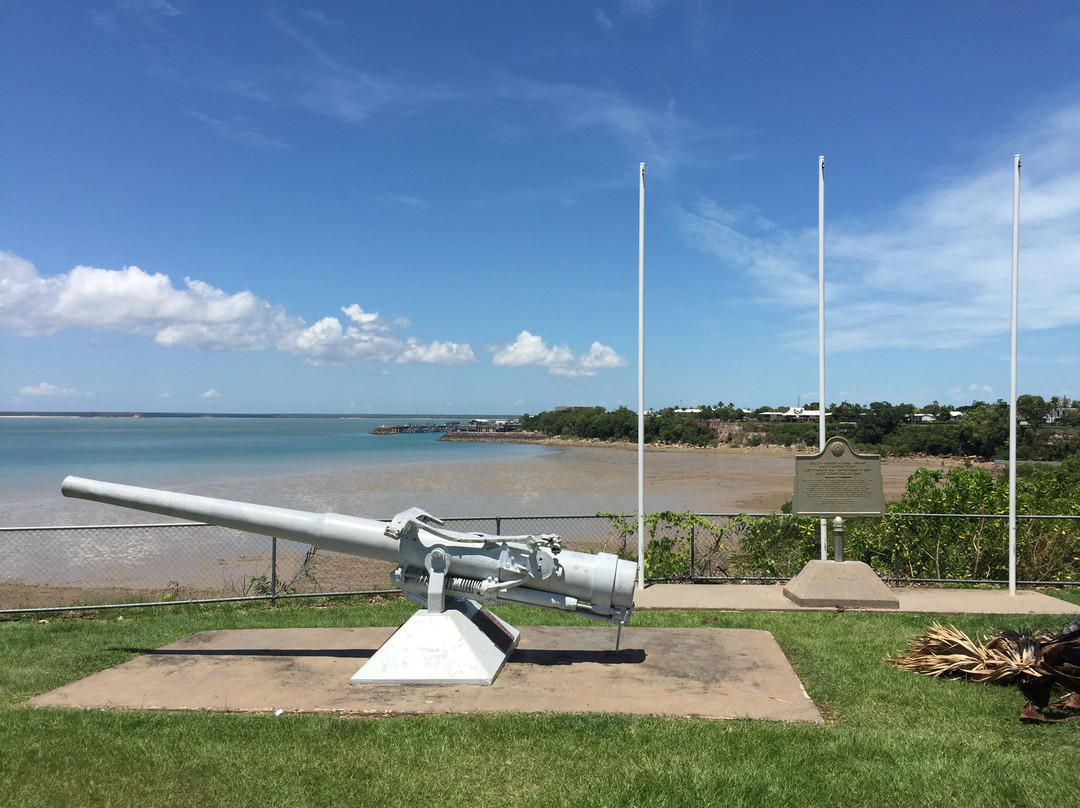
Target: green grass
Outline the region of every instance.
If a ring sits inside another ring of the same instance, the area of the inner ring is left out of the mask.
[[[734,613],[685,611],[637,613],[633,623],[642,626],[764,629],[773,633],[829,723],[814,725],[597,715],[474,715],[364,719],[334,717],[70,710],[21,706],[27,698],[197,631],[224,628],[398,624],[413,610],[406,602],[394,600],[373,604],[181,607],[0,623],[0,803],[23,806],[73,806],[534,805],[543,806],[716,805],[881,806],[1075,804],[1080,755],[1080,724],[1029,727],[1016,720],[1023,700],[1016,689],[928,679],[896,670],[881,661],[934,621],[926,615],[846,613]],[[940,617],[972,634],[1062,626],[1064,617]],[[499,612],[518,625],[580,622],[557,613],[507,607]]]

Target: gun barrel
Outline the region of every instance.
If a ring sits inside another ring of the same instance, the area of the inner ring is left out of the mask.
[[[66,496],[99,502],[296,541],[330,551],[341,552],[394,562],[398,561],[398,542],[384,533],[386,524],[377,520],[331,513],[315,513],[272,506],[253,504],[106,482],[71,476],[62,482],[61,491]]]

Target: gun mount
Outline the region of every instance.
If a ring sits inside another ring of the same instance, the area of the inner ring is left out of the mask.
[[[491,683],[518,642],[518,631],[480,605],[513,603],[574,612],[623,626],[632,614],[636,565],[608,553],[592,554],[563,550],[557,535],[506,536],[445,530],[441,521],[417,508],[408,509],[387,522],[332,513],[316,513],[105,482],[68,476],[60,488],[65,495],[306,543],[318,548],[398,563],[391,576],[394,585],[422,608],[393,635],[352,678],[352,683]]]

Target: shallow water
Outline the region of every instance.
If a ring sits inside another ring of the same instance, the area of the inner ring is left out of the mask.
[[[439,517],[547,515],[590,515],[599,512],[635,512],[637,507],[637,452],[608,446],[556,448],[538,445],[439,442],[436,434],[373,436],[368,432],[386,419],[275,418],[271,419],[0,419],[0,526],[109,524],[163,521],[149,514],[61,497],[59,485],[67,474],[307,510],[336,512],[383,519],[415,505]],[[774,512],[791,499],[794,475],[794,453],[700,450],[645,452],[645,511]],[[923,462],[886,459],[882,464],[886,498],[892,502],[902,494],[907,476]]]
[[[271,490],[309,487],[311,478],[334,478],[371,471],[393,469],[398,477],[407,479],[409,467],[527,459],[557,451],[543,446],[438,441],[439,434],[370,435],[371,429],[384,423],[403,423],[412,419],[328,418],[105,418],[45,417],[41,418],[0,418],[0,526],[61,524],[102,512],[88,504],[62,498],[59,488],[64,476],[74,475],[129,484],[190,490],[209,495],[240,485]],[[130,522],[119,509],[111,508],[117,522]]]

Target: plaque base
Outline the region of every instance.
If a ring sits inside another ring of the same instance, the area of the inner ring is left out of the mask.
[[[785,585],[783,590],[786,597],[800,606],[834,608],[899,609],[899,600],[866,563],[857,561],[845,561],[811,560],[799,574]]]

